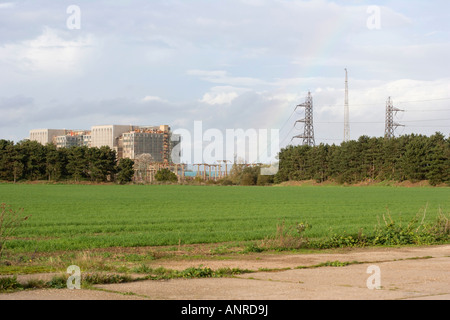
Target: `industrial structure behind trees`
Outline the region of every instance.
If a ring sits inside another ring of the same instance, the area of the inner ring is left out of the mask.
[[[128,165],[130,162],[120,160],[125,159],[132,159],[134,166],[133,179],[137,181],[146,182],[152,182],[157,172],[164,168],[172,171],[180,180],[184,180],[184,169],[183,165],[174,165],[171,157],[173,148],[181,141],[179,135],[174,135],[168,125],[154,126],[112,125],[104,125],[102,126],[95,126],[88,130],[45,129],[33,130],[30,131],[30,141],[35,141],[43,145],[55,145],[57,150],[74,148],[80,152],[80,148],[84,146],[87,150],[94,149],[101,149],[107,147],[115,153],[116,159],[120,166]],[[126,174],[122,172],[118,177],[121,183],[128,180],[129,172]],[[72,178],[78,179],[84,176],[76,171]],[[74,164],[69,163],[69,168]]]
[[[73,146],[100,147],[107,146],[116,151],[118,159],[127,158],[134,160],[141,154],[151,154],[154,162],[163,162],[167,163],[171,162],[171,152],[173,148],[179,141],[179,136],[173,135],[168,125],[154,126],[114,125],[105,125],[103,126],[94,126],[89,130],[44,129],[31,130],[29,140],[38,142],[45,146],[48,143],[56,145],[57,148],[68,148]]]

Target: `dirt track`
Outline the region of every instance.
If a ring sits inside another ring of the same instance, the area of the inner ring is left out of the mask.
[[[443,246],[404,248],[391,248],[348,250],[339,253],[323,254],[279,254],[275,255],[259,254],[242,256],[227,260],[166,261],[158,264],[167,268],[180,269],[202,266],[214,269],[225,267],[258,270],[279,269],[275,271],[265,272],[260,271],[241,275],[233,278],[179,279],[163,281],[142,281],[123,284],[97,285],[97,290],[34,290],[0,295],[0,300],[118,300],[140,299],[161,300],[334,300],[364,300],[419,299],[450,300],[450,245]],[[370,290],[367,286],[367,280],[372,274],[367,272],[368,267],[373,265],[378,266],[380,271],[381,288]],[[327,261],[358,262],[342,267],[296,268],[300,266],[313,266]]]

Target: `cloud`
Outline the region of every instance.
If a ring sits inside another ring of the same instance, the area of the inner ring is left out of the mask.
[[[405,6],[403,2],[395,0],[381,7],[381,30],[367,29],[367,6],[361,2],[278,0],[229,0],[224,4],[208,0],[177,1],[124,0],[119,2],[92,1],[80,4],[82,30],[71,31],[66,28],[66,4],[48,0],[37,1],[7,2],[0,5],[0,93],[3,98],[0,137],[14,131],[19,138],[27,136],[29,127],[84,127],[100,123],[167,123],[178,126],[188,126],[196,120],[203,120],[208,127],[266,128],[283,126],[297,104],[302,102],[309,90],[314,96],[316,121],[331,122],[343,119],[344,68],[349,68],[351,121],[375,120],[383,122],[385,101],[390,94],[396,101],[432,97],[447,96],[449,82],[445,62],[450,54],[445,11],[437,12],[436,7],[446,8],[446,2],[441,1],[435,6],[417,3]],[[342,124],[317,124],[317,138],[341,139]],[[380,135],[380,128],[354,124],[351,136],[363,133]],[[286,136],[293,127],[289,122],[284,129]],[[405,117],[415,120],[414,114],[405,113]],[[18,97],[27,97],[32,100],[20,102]],[[302,114],[292,114],[293,121]],[[19,121],[23,126],[12,126]]]
[[[23,123],[34,106],[34,102],[33,98],[20,95],[9,97],[0,97],[0,111],[1,115],[0,120],[0,125],[3,127],[15,127],[19,124]]]
[[[11,2],[7,2],[5,3],[0,3],[0,9],[6,9],[15,7],[15,3]]]
[[[229,105],[237,98],[243,93],[249,91],[249,89],[233,87],[231,86],[217,86],[210,89],[210,92],[204,94],[200,102],[210,105]]]
[[[150,102],[154,101],[159,102],[168,102],[168,101],[161,98],[157,96],[146,96],[140,101],[145,102]]]
[[[31,73],[37,72],[49,75],[69,73],[77,73],[81,71],[83,65],[82,60],[87,58],[96,42],[92,35],[79,36],[73,39],[70,38],[68,33],[53,29],[48,27],[44,27],[42,33],[34,39],[21,41],[17,43],[8,43],[0,47],[0,59],[3,63],[14,67],[16,71]]]

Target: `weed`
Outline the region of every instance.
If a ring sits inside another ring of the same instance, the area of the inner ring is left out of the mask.
[[[132,269],[131,268],[131,272],[136,273],[150,273],[152,272],[152,268],[151,268],[144,264],[141,264],[141,265]]]
[[[130,282],[133,280],[130,276],[126,275],[108,274],[95,273],[91,274],[87,274],[82,277],[82,283],[89,285],[104,284],[113,284]]]
[[[285,221],[281,222],[283,223],[277,225],[276,233],[273,237],[269,237],[262,241],[260,249],[261,248],[280,251],[304,248],[308,246],[309,241],[304,235],[305,231],[313,227],[308,223],[297,223],[293,225],[289,226],[285,226]]]
[[[214,275],[217,277],[226,277],[243,274],[248,273],[252,273],[253,271],[247,269],[233,268],[221,268],[214,272]]]
[[[5,245],[11,236],[24,221],[28,220],[31,216],[25,216],[23,213],[23,209],[18,210],[14,210],[8,205],[3,202],[0,206],[0,259],[2,255],[5,248]]]
[[[348,235],[344,232],[343,234],[336,234],[311,244],[311,247],[320,248],[320,249],[329,248],[356,247],[373,246],[386,246],[409,245],[428,245],[448,242],[450,234],[450,226],[448,217],[440,211],[435,221],[427,224],[424,223],[426,212],[426,207],[421,220],[418,214],[406,224],[395,222],[388,211],[383,217],[384,224],[379,222],[375,228],[373,234],[368,235],[364,235],[361,229],[358,234]]]
[[[54,276],[50,281],[46,282],[45,287],[50,288],[56,289],[60,289],[67,288],[67,284],[68,276],[64,275],[60,275],[62,276]]]
[[[243,253],[259,253],[264,251],[265,250],[254,243],[251,243],[247,245],[243,251]]]
[[[344,267],[349,265],[358,264],[362,263],[363,262],[353,261],[349,262],[347,261],[343,262],[339,261],[335,260],[337,261],[329,261],[310,266],[299,266],[294,269],[308,269],[312,268],[329,267]]]
[[[22,289],[22,285],[17,281],[17,277],[15,276],[11,277],[4,277],[0,278],[0,292],[8,292],[15,291],[19,289]]]
[[[209,278],[214,276],[214,271],[208,267],[204,268],[195,268],[191,267],[193,268],[188,268],[180,272],[179,277],[186,278]]]
[[[16,275],[12,277],[4,277],[0,278],[0,293],[7,293],[21,290],[34,289],[42,289],[46,288],[61,289],[67,287],[67,276],[54,276],[51,280],[46,282],[42,280],[31,279],[23,283],[18,282]]]

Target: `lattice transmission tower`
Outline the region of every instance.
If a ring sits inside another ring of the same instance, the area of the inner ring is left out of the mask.
[[[350,132],[349,113],[349,100],[348,81],[348,73],[346,68],[345,70],[345,94],[344,113],[344,142],[348,142],[350,139]]]
[[[304,123],[304,133],[300,135],[294,136],[293,139],[302,139],[303,143],[301,144],[311,146],[315,146],[314,130],[313,121],[313,99],[310,92],[308,92],[308,96],[306,98],[305,103],[299,105],[295,108],[305,108],[305,118],[296,121],[296,123]]]
[[[385,137],[386,139],[390,139],[395,137],[395,129],[398,127],[402,126],[404,127],[405,126],[394,121],[394,117],[397,112],[401,112],[405,111],[394,107],[393,101],[392,101],[391,97],[389,97],[386,104],[386,110],[385,131]]]

